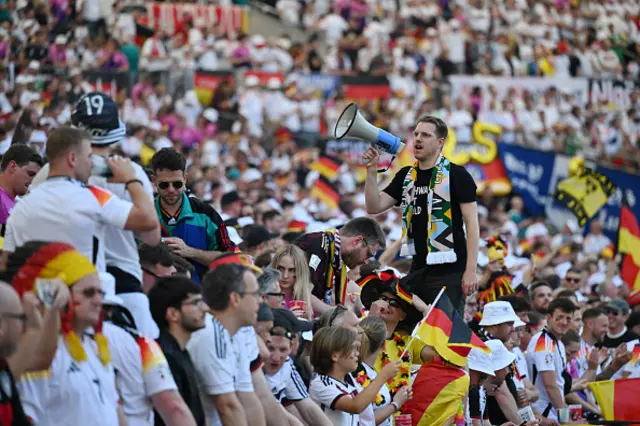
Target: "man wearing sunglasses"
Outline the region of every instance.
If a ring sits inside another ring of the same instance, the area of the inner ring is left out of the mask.
[[[158,195],[155,201],[155,207],[161,226],[163,241],[174,253],[190,261],[196,269],[196,273],[192,278],[198,283],[211,264],[221,253],[234,251],[235,247],[228,234],[223,221],[218,213],[209,205],[193,197],[188,197],[185,191],[185,185],[187,177],[186,170],[186,159],[181,153],[169,148],[163,148],[154,155],[151,161],[153,173],[153,181],[156,187]]]
[[[616,348],[622,344],[639,338],[640,337],[628,329],[625,323],[630,314],[630,309],[626,301],[621,299],[608,302],[605,306],[604,309],[608,316],[608,332],[603,340],[602,345],[607,348]]]

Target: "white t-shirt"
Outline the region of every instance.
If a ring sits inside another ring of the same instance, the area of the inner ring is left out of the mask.
[[[345,382],[339,381],[329,376],[320,374],[316,374],[310,384],[309,392],[312,400],[319,405],[322,410],[327,416],[334,426],[359,426],[359,415],[349,413],[335,409],[335,404],[341,397],[349,395],[354,398],[358,393],[353,381],[349,375],[345,378]]]
[[[295,366],[292,359],[288,357],[281,369],[273,375],[265,374],[266,381],[274,397],[284,406],[290,405],[292,403],[300,401],[309,397],[306,387]]]
[[[133,204],[116,196],[109,191],[92,185],[85,185],[78,181],[65,177],[57,177],[48,179],[30,192],[16,204],[7,222],[4,246],[4,250],[12,252],[29,241],[35,240],[67,243],[94,262],[99,272],[106,272],[105,249],[105,224],[120,229],[124,228]]]
[[[63,336],[59,337],[57,350],[50,369],[38,372],[25,374],[17,385],[26,415],[33,419],[33,423],[40,426],[77,425],[87,424],[87,419],[91,419],[91,424],[101,426],[118,426],[118,395],[115,384],[115,376],[113,364],[103,365],[97,355],[97,343],[89,336],[84,334],[82,343],[88,359],[82,362],[76,362],[69,353]]]
[[[543,413],[551,403],[542,379],[539,372],[550,371],[554,371],[556,375],[556,383],[562,395],[564,395],[564,379],[562,375],[566,365],[566,355],[563,343],[552,338],[547,331],[542,331],[533,336],[527,348],[527,355],[526,355],[529,377],[539,392],[539,399],[531,405],[539,412]],[[557,413],[555,408],[551,408],[547,417],[557,421]]]
[[[633,356],[631,360],[621,368],[612,376],[612,380],[622,379],[625,372],[629,374],[628,378],[640,378],[640,339],[636,339],[627,343],[627,350],[633,354]]]
[[[385,383],[377,394],[383,397],[381,401],[376,401],[372,404],[374,411],[374,421],[375,419],[375,411],[382,409],[391,404],[392,400],[389,389]],[[377,376],[377,372],[373,368],[366,364],[362,363],[369,378],[372,382]],[[377,426],[392,426],[392,420],[391,415]]]
[[[187,349],[191,357],[198,376],[198,383],[202,394],[206,395],[202,400],[207,422],[210,426],[222,426],[221,419],[211,396],[239,392],[254,392],[251,376],[249,358],[245,353],[246,349],[240,341],[242,337],[238,340],[238,335],[231,336],[227,330],[215,317],[211,316],[206,319],[205,328],[194,333],[187,345]]]
[[[144,337],[135,337],[125,330],[110,323],[104,323],[103,332],[108,339],[110,352],[116,375],[116,384],[121,400],[121,404],[128,421],[129,426],[144,426],[153,424],[153,406],[150,397],[166,390],[176,390],[177,388],[167,361],[161,349],[154,340]]]
[[[528,371],[526,359],[524,354],[519,347],[513,347],[512,352],[516,357],[514,361],[515,371],[514,380],[516,387],[520,388],[524,388],[524,380],[528,375]]]
[[[358,417],[359,417],[358,422],[359,426],[376,426],[375,421],[374,404],[373,402],[368,405],[366,409],[361,412]],[[364,390],[363,386],[355,380],[355,371],[349,375],[357,391],[357,394],[362,393]]]

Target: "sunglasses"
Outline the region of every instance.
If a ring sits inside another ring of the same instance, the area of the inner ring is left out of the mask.
[[[24,313],[19,314],[17,313],[0,313],[0,317],[2,317],[16,319],[24,323],[25,322],[27,321],[27,315]]]
[[[181,304],[184,306],[201,306],[205,305],[204,299],[201,297],[199,298],[197,298],[190,301],[186,301]]]
[[[100,295],[101,298],[105,298],[104,297],[106,293],[101,289],[97,288],[88,288],[81,291],[80,294],[82,294],[85,298],[90,299],[96,296],[96,295]]]
[[[268,292],[267,291],[266,296],[271,297],[276,297],[282,300],[284,299],[285,295],[283,292]]]
[[[169,188],[171,184],[175,189],[179,189],[183,187],[184,183],[183,181],[174,181],[172,182],[158,182],[157,184],[158,188],[165,190]]]
[[[564,279],[568,282],[579,282],[580,280],[580,278],[574,277],[567,277]]]
[[[380,295],[379,300],[386,302],[390,307],[399,309],[403,309],[402,305],[397,299],[386,297],[388,296],[381,296]]]
[[[617,316],[621,314],[622,313],[616,310],[608,309],[604,312],[606,312],[608,316],[609,315]]]

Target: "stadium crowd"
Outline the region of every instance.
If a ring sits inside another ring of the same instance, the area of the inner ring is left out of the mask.
[[[453,98],[447,79],[454,74],[514,77],[637,79],[640,71],[638,9],[634,2],[441,1],[277,1],[281,19],[310,33],[307,44],[293,43],[288,36],[229,34],[187,17],[174,34],[149,30],[139,8],[99,1],[0,1],[1,110],[0,221],[3,236],[0,295],[0,425],[142,425],[450,425],[559,425],[568,414],[595,420],[606,414],[596,397],[599,385],[640,378],[640,288],[621,277],[620,259],[597,219],[585,230],[572,220],[557,230],[543,218],[529,216],[518,193],[499,198],[489,191],[479,194],[469,173],[439,155],[449,131],[463,147],[472,143],[472,126],[475,120],[501,125],[503,142],[572,154],[633,169],[639,169],[640,90],[635,85],[624,108],[608,103],[584,103],[562,87],[502,93],[494,86]],[[357,162],[338,164],[330,175],[340,198],[329,204],[317,183],[325,176],[315,144],[350,101],[339,89],[325,100],[295,77],[301,73],[352,75],[363,71],[388,78],[392,96],[360,105],[366,118],[406,140],[420,167],[396,169],[378,183],[378,155],[369,149]],[[90,71],[127,72],[134,83],[130,91],[120,86],[111,97],[94,91],[85,74]],[[217,87],[208,105],[193,87],[195,70],[238,72]],[[432,239],[432,207],[426,196],[435,192],[451,209],[444,238]],[[451,345],[454,330],[471,330],[460,350]],[[431,182],[433,170],[451,179],[451,191]],[[285,74],[263,84],[250,70]],[[425,315],[452,324],[422,322]],[[407,184],[418,190],[407,199]]]

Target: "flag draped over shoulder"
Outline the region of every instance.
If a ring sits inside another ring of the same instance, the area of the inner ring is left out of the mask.
[[[423,426],[442,425],[457,413],[463,399],[468,392],[470,381],[468,374],[460,368],[442,363],[441,360],[422,365],[412,385],[413,398],[403,405],[402,414],[412,414],[412,426]]]
[[[472,348],[476,348],[484,351],[490,354],[490,350],[485,344],[466,324],[461,316],[453,307],[445,292],[443,293],[428,316],[419,323],[414,331],[414,335],[428,345],[433,347],[442,358],[454,364],[462,367],[466,366],[466,358]]]
[[[622,279],[626,283],[633,289],[640,289],[640,229],[637,218],[624,200],[621,207],[618,237],[618,244],[617,251],[625,256],[623,257],[620,273]]]
[[[602,414],[605,420],[628,421],[640,421],[640,410],[638,409],[637,394],[640,387],[640,377],[633,379],[623,379],[593,382],[588,384],[602,410]]]
[[[336,158],[327,156],[323,156],[314,162],[309,165],[309,169],[317,171],[323,176],[329,180],[333,180],[337,174],[342,164],[342,162]]]
[[[315,196],[330,208],[332,209],[337,208],[341,197],[337,190],[328,179],[321,175],[316,181],[311,191],[311,195]]]
[[[558,183],[554,194],[554,198],[566,205],[576,216],[580,226],[584,226],[589,219],[591,219],[606,202],[616,189],[616,186],[604,175],[596,171],[584,167],[580,172]]]

